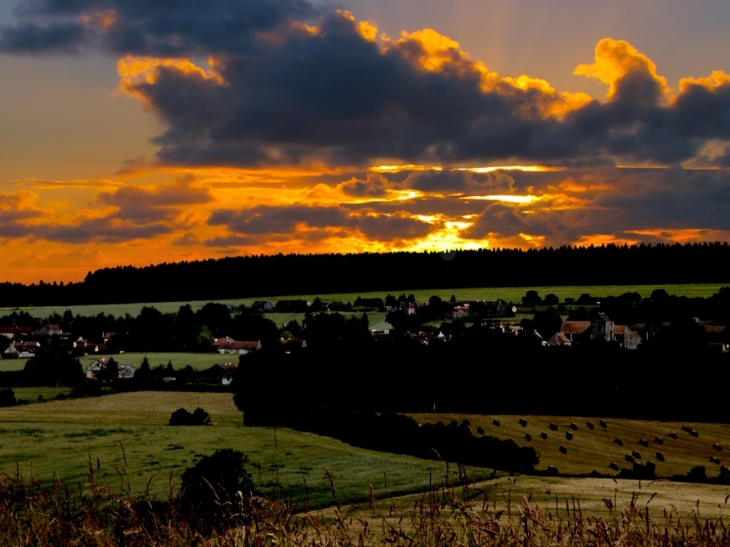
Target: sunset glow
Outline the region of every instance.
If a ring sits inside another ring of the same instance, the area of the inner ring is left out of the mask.
[[[544,30],[526,26],[536,8],[531,0],[519,0],[499,8],[472,0],[424,8],[417,0],[346,0],[339,9],[306,0],[232,2],[144,8],[117,0],[49,1],[12,0],[15,10],[0,11],[0,96],[0,246],[4,260],[0,281],[78,280],[97,268],[253,254],[425,250],[717,241],[730,241],[730,66],[725,55],[730,39],[708,28],[730,16],[730,8],[673,5],[659,14],[657,6],[625,7],[632,14],[617,28],[607,22],[621,19],[617,5],[598,2],[544,14]],[[660,34],[645,31],[661,15],[687,53],[679,56]],[[691,14],[705,23],[683,34]]]

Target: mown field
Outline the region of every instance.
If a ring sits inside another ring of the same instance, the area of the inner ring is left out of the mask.
[[[634,500],[638,509],[650,508],[655,517],[667,514],[690,520],[693,515],[697,515],[702,519],[730,518],[730,506],[726,501],[730,491],[730,486],[724,485],[673,482],[665,480],[645,481],[614,479],[517,476],[513,477],[501,477],[472,484],[466,489],[457,486],[444,488],[442,480],[437,498],[439,502],[448,501],[454,496],[459,500],[468,499],[474,506],[489,510],[492,515],[502,514],[505,524],[514,524],[524,512],[525,503],[552,518],[570,519],[579,513],[584,517],[609,517],[612,508],[621,511]],[[390,521],[397,525],[400,516],[424,501],[428,503],[428,496],[418,493],[375,501],[376,513],[381,516],[395,515]],[[346,507],[345,516],[355,519],[372,517],[373,512],[369,502],[359,502]],[[405,527],[409,529],[407,521]]]
[[[359,297],[384,297],[389,293],[395,296],[413,294],[418,301],[427,301],[430,296],[436,295],[446,300],[454,295],[460,300],[495,300],[500,298],[506,301],[519,303],[527,290],[534,289],[542,296],[552,293],[556,295],[562,300],[567,297],[577,298],[585,292],[595,296],[616,296],[629,292],[637,292],[644,297],[650,296],[652,291],[658,288],[664,288],[670,295],[693,297],[709,297],[716,293],[721,287],[730,285],[730,281],[725,284],[684,284],[656,286],[652,285],[562,286],[535,286],[531,287],[477,288],[413,290],[407,289],[376,292],[286,296],[277,296],[221,300],[215,302],[237,306],[241,304],[249,305],[256,300],[303,299],[311,300],[318,296],[325,301],[334,301],[353,302]],[[0,308],[0,314],[8,314],[15,310],[23,310],[36,317],[47,317],[55,313],[60,314],[69,309],[75,314],[96,315],[100,313],[113,314],[117,316],[128,313],[134,316],[138,315],[143,306],[152,306],[165,313],[176,313],[181,305],[190,304],[194,311],[202,308],[209,301],[193,301],[189,302],[170,302],[73,306],[59,306],[16,308]],[[278,323],[286,322],[289,316],[300,319],[304,314],[272,314],[272,319]],[[371,325],[375,322],[370,313]]]
[[[431,423],[470,420],[470,428],[475,435],[479,435],[478,428],[483,428],[484,434],[504,439],[512,439],[520,445],[534,447],[540,455],[538,470],[547,470],[548,466],[555,466],[561,474],[576,475],[586,475],[595,470],[602,474],[619,475],[609,467],[613,461],[621,468],[631,468],[631,464],[624,457],[636,451],[641,457],[632,456],[638,463],[655,462],[657,477],[667,477],[686,474],[694,466],[705,466],[709,477],[717,477],[721,465],[730,466],[730,425],[722,424],[688,423],[608,419],[604,428],[599,425],[599,420],[573,417],[456,415],[450,414],[412,414],[419,423]],[[681,429],[683,425],[689,427],[697,433],[696,437]],[[716,457],[721,463],[710,463],[710,457]],[[723,451],[713,449],[713,444],[719,444]],[[524,428],[519,422],[521,418],[528,423]],[[594,429],[588,429],[588,420],[594,424]],[[660,452],[665,461],[660,461],[656,453]],[[550,424],[557,426],[557,430],[550,430]],[[568,433],[572,435],[572,441],[565,438]],[[530,435],[532,440],[527,442],[525,435]],[[542,433],[547,434],[547,439],[540,438]],[[640,443],[641,439],[646,441],[647,447]],[[560,451],[560,446],[565,447],[565,454]],[[577,426],[575,430],[570,427],[573,422]],[[673,432],[677,439],[669,437]],[[616,443],[618,438],[623,446]]]
[[[312,506],[328,506],[333,500],[326,469],[334,475],[337,497],[344,504],[368,499],[371,483],[378,497],[423,491],[428,488],[430,475],[439,475],[442,466],[438,462],[354,448],[336,440],[285,429],[243,428],[241,415],[229,394],[137,392],[0,409],[0,473],[13,473],[17,466],[23,473],[31,473],[41,480],[50,480],[56,475],[73,484],[85,484],[90,464],[98,481],[119,490],[123,484],[136,494],[143,492],[149,479],[151,492],[164,495],[178,482],[183,471],[203,456],[212,454],[216,449],[231,448],[243,451],[250,459],[254,482],[264,493],[304,501],[308,496]],[[206,427],[171,427],[166,425],[172,412],[181,407],[191,410],[201,407],[210,413],[214,425]],[[488,470],[480,470],[482,477],[490,476]]]

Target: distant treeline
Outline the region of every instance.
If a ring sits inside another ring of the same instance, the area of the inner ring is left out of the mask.
[[[426,252],[420,253],[342,254],[250,256],[155,265],[141,268],[128,266],[96,270],[79,283],[0,284],[0,307],[40,305],[68,305],[203,300],[253,297],[280,294],[294,295],[473,287],[607,285],[714,283],[727,281],[727,274],[720,265],[730,262],[730,246],[726,243],[697,244],[579,247],[548,248],[537,250],[503,249],[464,250],[447,253]]]

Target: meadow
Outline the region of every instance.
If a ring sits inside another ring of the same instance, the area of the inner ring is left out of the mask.
[[[127,364],[138,368],[146,357],[152,369],[158,366],[166,367],[168,363],[172,363],[173,367],[177,370],[190,366],[197,371],[203,371],[211,367],[216,364],[231,363],[238,364],[239,355],[235,354],[231,355],[223,355],[216,353],[196,353],[174,352],[128,352],[117,355],[113,355],[114,359],[123,364]],[[90,355],[78,358],[84,369],[90,364],[100,357]]]
[[[151,494],[164,496],[177,484],[183,471],[204,456],[222,448],[231,448],[244,452],[250,460],[254,482],[263,494],[287,499],[291,496],[301,504],[307,499],[312,507],[323,507],[332,504],[331,486],[327,474],[330,470],[336,483],[338,499],[344,503],[355,503],[369,498],[371,485],[379,497],[425,491],[430,479],[443,471],[439,462],[354,448],[334,439],[285,429],[243,428],[241,415],[228,394],[156,392],[135,392],[101,397],[58,401],[0,409],[0,473],[11,474],[17,469],[46,482],[57,476],[72,485],[85,485],[90,464],[98,482],[119,492],[123,490],[138,495],[146,491],[148,482]],[[214,425],[205,427],[174,427],[166,425],[172,412],[182,407],[192,411],[199,406],[210,414]],[[475,477],[487,478],[492,471],[473,469]]]
[[[414,294],[417,300],[423,302],[435,295],[447,301],[453,294],[459,300],[473,300],[492,301],[500,298],[508,302],[520,303],[527,290],[534,289],[542,296],[553,293],[562,301],[567,297],[576,298],[585,293],[595,296],[618,296],[627,292],[636,292],[647,298],[656,288],[663,288],[671,295],[693,297],[709,297],[728,284],[684,284],[656,286],[652,285],[559,286],[503,287],[438,289],[428,290],[411,290],[407,289],[362,293],[341,293],[335,294],[274,296],[250,298],[233,298],[214,302],[236,306],[243,304],[249,306],[256,300],[302,299],[311,300],[318,297],[327,302],[333,301],[354,302],[358,297],[367,298],[383,298],[389,293],[395,296]],[[24,311],[35,317],[45,318],[53,314],[62,315],[66,310],[70,310],[75,314],[90,316],[102,313],[122,316],[128,313],[134,316],[138,315],[143,306],[152,306],[164,313],[176,313],[181,306],[189,303],[195,312],[210,301],[170,302],[119,304],[104,304],[73,306],[57,306],[10,308],[0,308],[0,314],[8,314],[14,311]],[[293,318],[300,320],[304,314],[267,314],[279,325]],[[381,319],[375,318],[369,313],[372,329]]]
[[[249,456],[254,482],[264,494],[282,499],[292,499],[300,510],[308,498],[311,507],[326,508],[334,503],[327,471],[333,474],[338,502],[345,506],[347,515],[358,518],[371,512],[374,499],[381,511],[405,511],[421,500],[430,485],[457,485],[461,471],[457,465],[355,448],[333,439],[287,429],[243,428],[242,417],[229,394],[157,392],[134,392],[94,398],[73,399],[0,409],[0,473],[12,474],[16,469],[46,482],[56,476],[73,485],[85,485],[90,464],[97,482],[118,491],[139,495],[147,490],[160,497],[175,489],[183,470],[220,447],[240,450]],[[642,452],[643,460],[655,460],[659,477],[687,473],[692,466],[705,465],[709,476],[716,476],[719,465],[708,463],[709,455],[724,456],[711,447],[714,442],[730,447],[730,425],[690,424],[608,420],[604,430],[596,419],[594,430],[587,429],[587,419],[569,418],[419,414],[413,416],[422,423],[468,419],[475,434],[480,426],[486,434],[515,440],[522,445],[532,444],[541,453],[540,471],[554,464],[562,474],[614,473],[608,466],[612,460],[627,468],[623,455],[637,449]],[[685,516],[697,510],[697,502],[712,518],[723,516],[727,509],[723,500],[730,492],[730,486],[671,482],[664,479],[643,483],[633,480],[547,476],[508,476],[488,469],[466,468],[466,475],[473,481],[468,496],[488,499],[494,511],[508,510],[525,498],[554,514],[565,516],[566,505],[578,500],[586,515],[606,515],[609,511],[604,499],[629,500],[635,492],[642,499],[652,496],[653,507],[672,507]],[[170,413],[182,407],[192,410],[200,406],[210,414],[214,425],[206,427],[167,427]],[[548,439],[527,443],[523,436],[529,431],[537,440],[541,431],[548,432]],[[659,449],[666,456],[664,464],[652,456]],[[694,428],[697,438],[681,430],[682,425]],[[649,450],[638,443],[643,437],[652,444]],[[661,434],[664,443],[657,447],[653,436]],[[32,394],[16,390],[16,396],[27,398]],[[677,432],[677,441],[666,436],[668,432]],[[573,441],[564,439],[567,431],[573,432]],[[614,443],[615,437],[622,438],[623,448]],[[567,454],[559,453],[559,445],[567,446]],[[527,427],[520,426],[519,419],[527,420]],[[554,422],[559,431],[549,429]],[[572,421],[579,429],[569,428]]]

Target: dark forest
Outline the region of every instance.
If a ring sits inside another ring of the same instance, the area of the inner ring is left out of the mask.
[[[691,244],[544,248],[537,250],[504,249],[467,251],[409,253],[246,256],[190,262],[168,263],[139,268],[130,266],[102,269],[89,273],[83,281],[76,283],[0,284],[0,307],[210,300],[278,295],[316,294],[474,287],[618,285],[698,283],[719,283],[727,281],[727,273],[720,265],[730,263],[730,248],[727,243]]]

